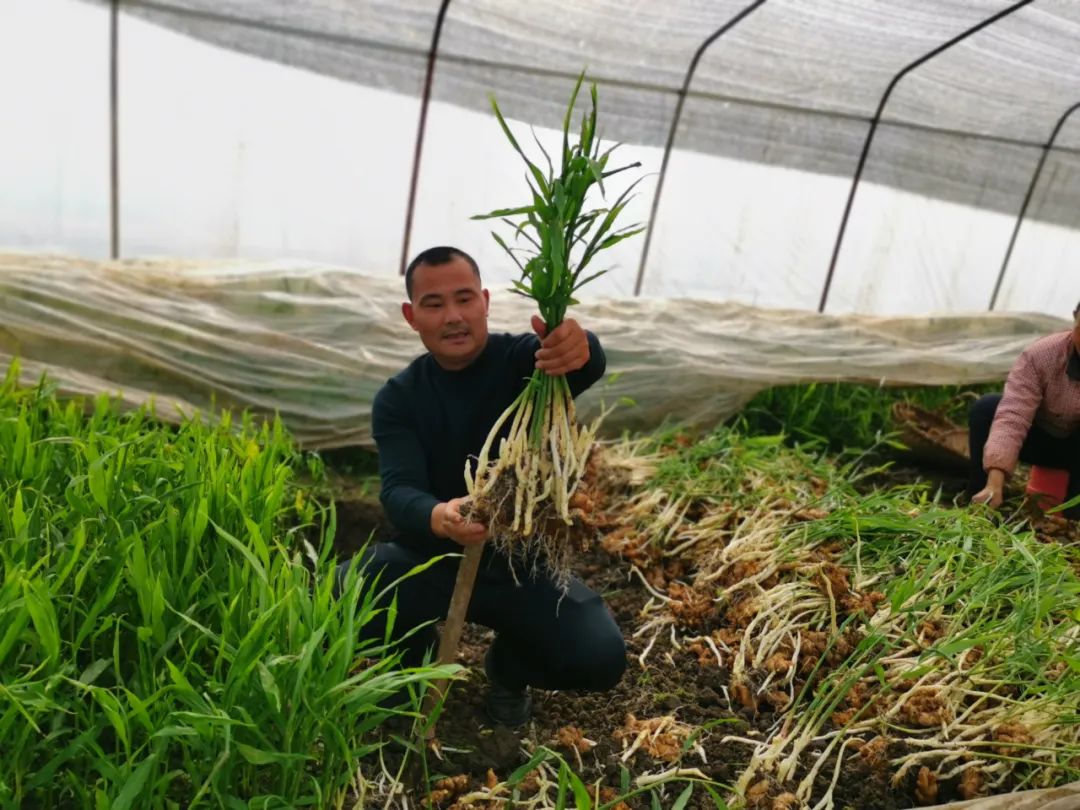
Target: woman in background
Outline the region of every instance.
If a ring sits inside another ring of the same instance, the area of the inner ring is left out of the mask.
[[[1072,330],[1053,334],[1036,341],[1021,354],[1009,373],[1003,394],[989,394],[976,401],[969,416],[971,471],[969,494],[973,503],[984,503],[996,509],[1002,504],[1005,478],[1013,472],[1018,461],[1066,470],[1070,473],[1067,500],[1080,495],[1080,306],[1079,302],[1073,312],[1074,322]],[[1080,504],[1066,511],[1066,516],[1074,519],[1080,516]]]

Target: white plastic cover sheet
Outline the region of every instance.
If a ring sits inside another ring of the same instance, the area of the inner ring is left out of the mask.
[[[1075,810],[1080,804],[1080,782],[1073,782],[1053,788],[1034,789],[974,799],[967,801],[958,801],[926,808],[923,810]]]
[[[683,130],[684,146],[692,150],[849,176],[868,120],[893,76],[907,64],[1016,2],[1005,0],[767,0],[703,54],[690,89],[695,111]],[[604,0],[542,0],[509,4],[502,0],[450,0],[439,46],[440,99],[484,111],[489,89],[526,106],[525,120],[556,127],[565,97],[561,81],[588,66],[591,73],[609,85],[628,89],[608,106],[613,138],[640,144],[663,145],[669,118],[657,119],[639,99],[651,92],[677,91],[694,54],[706,38],[750,5],[750,0],[667,0],[663,3]],[[962,138],[983,139],[1003,145],[1044,143],[1061,112],[1074,102],[1080,70],[1080,7],[1067,0],[1045,0],[1019,10],[927,63],[897,86],[885,119],[901,127],[906,148],[878,150],[868,178],[932,196],[1015,210],[1011,185],[1025,186],[1030,173],[1009,155],[989,171],[977,149],[969,155]],[[123,0],[125,12],[221,46],[369,86],[415,95],[440,4],[435,0]],[[947,133],[958,137],[952,149],[935,148],[942,166],[927,164],[919,145]],[[1066,197],[1048,202],[1039,215],[1076,223]],[[851,132],[803,121],[806,114],[858,124]],[[1080,147],[1075,130],[1064,134],[1061,146]]]
[[[123,0],[118,29],[119,255],[286,259],[358,267],[392,276],[399,270],[424,71],[439,0]],[[769,0],[705,51],[686,97],[643,276],[645,296],[726,300],[763,307],[816,309],[847,195],[873,110],[893,75],[912,59],[1010,4],[1008,0]],[[872,147],[834,276],[827,312],[889,315],[979,311],[988,308],[1016,218],[1055,120],[1080,100],[1080,2],[1038,0],[927,63],[897,84]],[[529,124],[550,145],[575,76],[585,65],[600,84],[602,132],[649,173],[626,221],[647,219],[681,81],[698,47],[749,0],[647,2],[452,0],[447,8],[428,113],[409,254],[434,244],[456,244],[474,254],[490,279],[505,285],[513,268],[471,214],[523,202],[522,168],[489,113],[487,93],[494,92],[525,143]],[[0,249],[59,251],[99,259],[109,254],[109,7],[99,0],[5,0],[0,6],[0,103],[6,114],[0,146]],[[1080,295],[1080,114],[1071,116],[1046,160],[997,301],[997,309],[1065,315]],[[590,298],[631,296],[645,240],[637,238],[617,245],[608,259],[619,268],[585,291]]]
[[[0,253],[0,364],[18,355],[28,384],[45,372],[67,393],[115,393],[132,406],[154,399],[158,414],[167,419],[216,407],[250,408],[262,414],[278,412],[298,440],[311,449],[370,443],[370,406],[378,387],[423,350],[399,312],[404,293],[400,279],[326,266],[274,263],[156,261],[103,263],[58,256]],[[1020,350],[1039,336],[1069,326],[1066,321],[1039,315],[992,315],[909,318],[838,317],[704,301],[630,299],[582,304],[570,313],[601,338],[614,380],[599,384],[581,398],[586,415],[628,396],[635,403],[620,405],[605,422],[608,435],[626,429],[653,428],[668,420],[708,426],[733,414],[757,392],[768,386],[814,380],[843,380],[890,384],[941,384],[1002,380]],[[528,328],[529,301],[493,288],[491,329],[521,331]]]

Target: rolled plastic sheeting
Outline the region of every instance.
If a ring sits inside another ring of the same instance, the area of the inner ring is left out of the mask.
[[[111,393],[131,408],[152,401],[159,417],[176,421],[184,414],[242,408],[264,415],[277,412],[301,445],[312,449],[371,444],[370,407],[378,388],[424,349],[399,312],[404,293],[400,280],[350,269],[298,262],[191,261],[174,259],[98,262],[64,256],[0,253],[0,363],[19,357],[24,382],[33,383],[45,372],[65,395]],[[1003,379],[1021,349],[1042,335],[1069,328],[1066,321],[1032,313],[936,317],[824,316],[803,311],[769,310],[713,301],[638,298],[581,303],[569,313],[601,338],[608,358],[608,378],[581,397],[583,414],[594,416],[603,405],[617,405],[604,422],[606,434],[653,428],[667,421],[709,426],[735,413],[756,393],[769,386],[812,381],[858,381],[885,385],[973,383]],[[493,290],[490,329],[517,332],[529,329],[530,301],[501,290]]]
[[[1075,810],[1080,807],[1080,782],[1074,782],[1059,787],[1033,790],[997,795],[965,801],[920,808],[920,810]]]

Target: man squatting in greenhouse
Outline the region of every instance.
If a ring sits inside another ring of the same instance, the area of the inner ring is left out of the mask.
[[[449,246],[424,250],[408,266],[405,277],[408,300],[401,306],[405,318],[428,350],[379,390],[372,411],[373,434],[378,450],[382,506],[400,535],[392,542],[369,546],[362,564],[383,583],[392,582],[422,562],[489,539],[485,525],[468,521],[461,515],[466,493],[463,470],[467,457],[476,457],[498,416],[512,403],[536,367],[552,375],[564,374],[575,397],[602,377],[607,360],[596,337],[568,318],[548,336],[539,316],[531,318],[535,335],[488,334],[489,293],[482,286],[477,263],[465,253]],[[507,726],[522,725],[531,715],[530,689],[607,691],[619,681],[627,665],[622,634],[599,595],[574,577],[566,594],[543,572],[519,571],[516,582],[508,560],[489,546],[485,549],[466,618],[497,631],[483,663],[490,685],[484,704],[490,719]],[[398,585],[394,635],[445,616],[454,587],[458,556],[446,558]],[[430,624],[404,641],[404,663],[414,667],[437,648],[435,628]],[[381,638],[384,626],[367,628]]]
[[[974,404],[969,417],[970,456],[972,465],[969,492],[973,502],[987,503],[995,509],[1002,504],[1005,477],[1012,473],[1018,460],[1069,471],[1068,500],[1080,494],[1080,306],[1079,302],[1073,313],[1073,330],[1053,334],[1036,341],[1021,354],[1008,375],[1003,394],[985,395]],[[1080,506],[1066,510],[1065,515],[1073,519],[1080,518]]]

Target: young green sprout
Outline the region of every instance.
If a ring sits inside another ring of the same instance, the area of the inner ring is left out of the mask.
[[[569,527],[573,524],[575,491],[585,472],[597,425],[582,428],[576,422],[573,399],[566,378],[535,371],[520,395],[495,423],[477,459],[466,461],[465,475],[475,514],[487,521],[496,545],[522,558],[541,551],[552,573],[566,576],[569,568]],[[607,271],[586,273],[597,254],[644,230],[639,224],[616,229],[615,224],[641,178],[633,182],[610,207],[586,208],[587,198],[595,185],[603,196],[605,178],[640,165],[636,163],[609,169],[609,162],[617,144],[602,152],[597,129],[597,88],[591,85],[591,110],[582,116],[577,142],[571,143],[571,119],[584,74],[577,79],[564,120],[561,158],[556,168],[537,138],[537,143],[547,167],[546,173],[528,157],[509,128],[494,98],[490,99],[498,122],[510,143],[526,164],[531,204],[494,211],[474,219],[498,219],[513,230],[512,246],[495,231],[492,236],[521,270],[512,290],[535,301],[549,333],[562,323],[578,289]],[[498,453],[491,457],[497,442]]]

